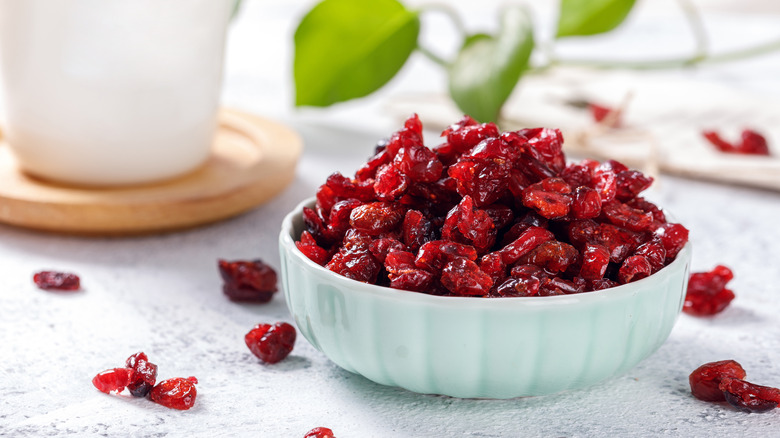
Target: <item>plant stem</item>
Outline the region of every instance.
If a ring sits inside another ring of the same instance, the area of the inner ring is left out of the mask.
[[[449,68],[449,63],[445,60],[428,49],[418,43],[416,49],[430,60],[435,63],[445,68]]]
[[[708,53],[709,43],[707,34],[701,16],[693,3],[689,0],[677,0],[685,15],[685,17],[693,33],[696,45],[696,52],[698,57],[705,58]]]
[[[420,12],[440,12],[447,16],[452,22],[454,26],[464,39],[467,34],[467,31],[464,23],[458,12],[452,7],[444,3],[430,3],[432,4],[427,4],[421,7]]]
[[[537,69],[546,69],[553,66],[577,66],[601,69],[657,70],[679,68],[700,65],[709,65],[740,60],[780,51],[780,38],[755,46],[712,55],[699,55],[647,61],[626,61],[571,59],[552,59],[548,65],[542,65]]]

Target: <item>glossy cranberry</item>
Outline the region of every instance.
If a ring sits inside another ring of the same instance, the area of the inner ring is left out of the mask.
[[[601,245],[586,244],[582,254],[582,265],[580,271],[580,276],[591,281],[598,280],[603,278],[610,260],[610,254],[607,248]]]
[[[234,301],[265,303],[269,301],[277,290],[277,276],[275,271],[261,260],[246,261],[242,260],[228,261],[220,259],[218,263],[219,272],[223,280],[223,291],[228,298]]]
[[[75,291],[80,289],[80,278],[76,274],[52,271],[41,271],[34,274],[33,279],[34,283],[41,289],[48,290]]]
[[[377,199],[384,201],[393,201],[397,199],[405,193],[409,187],[410,181],[409,177],[399,171],[397,167],[391,164],[386,164],[379,168],[377,172],[374,187]]]
[[[375,236],[391,231],[398,227],[402,222],[404,218],[405,212],[401,207],[395,204],[386,202],[374,202],[359,206],[351,210],[350,219],[350,225],[354,228],[370,235]]]
[[[647,257],[640,255],[634,255],[625,259],[620,268],[618,274],[618,281],[622,284],[630,283],[649,276],[652,272],[652,267]]]
[[[274,364],[286,358],[292,350],[296,339],[296,330],[292,325],[282,322],[272,324],[258,324],[245,335],[245,342],[251,352],[265,363]]]
[[[300,240],[295,242],[297,248],[311,260],[320,265],[325,265],[330,257],[329,251],[319,246],[313,236],[307,231],[303,231]]]
[[[719,313],[725,309],[735,297],[734,293],[729,289],[726,288],[726,284],[733,278],[733,274],[731,270],[725,266],[719,265],[709,272],[695,273],[691,274],[683,308],[683,311],[691,315],[698,316],[711,316]]]
[[[156,382],[157,371],[158,366],[148,361],[146,353],[140,352],[129,357],[126,361],[126,366],[132,370],[130,381],[127,386],[128,390],[133,396],[140,397],[145,397],[154,386]]]
[[[452,293],[461,296],[483,296],[487,295],[494,282],[491,277],[480,270],[478,265],[472,261],[464,258],[456,258],[446,264],[442,271],[441,278],[442,285]]]
[[[741,411],[751,413],[761,413],[766,412],[775,408],[780,404],[780,389],[758,385],[739,379],[741,378],[722,377],[720,382],[719,387],[728,403]]]
[[[185,410],[191,409],[196,400],[197,392],[195,385],[199,381],[194,377],[185,378],[173,378],[162,381],[153,387],[149,394],[150,400],[161,405],[172,409]]]
[[[131,381],[131,377],[133,374],[133,368],[115,368],[106,370],[97,374],[92,380],[93,385],[102,392],[107,393],[113,392],[120,393]]]
[[[324,427],[318,427],[309,431],[303,438],[336,438],[332,430],[328,428]]]
[[[601,198],[596,190],[592,188],[584,186],[580,186],[575,189],[573,193],[573,201],[571,206],[572,216],[576,219],[592,219],[597,217],[601,214],[602,202]]]
[[[719,388],[722,379],[726,377],[732,378],[743,379],[747,374],[740,364],[733,360],[724,360],[720,361],[707,363],[699,367],[689,375],[689,382],[692,394],[697,398],[704,401],[725,401],[723,392]]]

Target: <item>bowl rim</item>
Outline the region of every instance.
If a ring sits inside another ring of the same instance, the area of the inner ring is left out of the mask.
[[[423,292],[410,291],[360,282],[337,274],[316,263],[303,254],[297,247],[292,234],[294,219],[301,214],[303,207],[315,205],[316,197],[311,197],[303,200],[283,218],[279,241],[282,246],[290,251],[293,256],[303,261],[304,266],[312,270],[320,276],[325,276],[342,285],[347,289],[354,290],[360,289],[361,293],[373,294],[378,297],[393,299],[399,299],[424,303],[443,305],[466,305],[472,307],[477,304],[481,306],[502,306],[512,303],[522,303],[522,305],[553,305],[608,300],[634,295],[651,283],[658,280],[660,275],[677,270],[682,265],[690,263],[692,246],[689,240],[681,250],[674,261],[667,265],[657,272],[640,280],[606,289],[575,294],[548,296],[514,297],[492,297],[488,299],[484,297],[441,296],[427,294]]]

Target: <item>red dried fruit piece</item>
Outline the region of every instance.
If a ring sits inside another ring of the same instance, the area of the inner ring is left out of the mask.
[[[93,385],[102,392],[109,393],[113,391],[117,393],[121,392],[131,381],[131,377],[134,371],[130,368],[112,368],[98,373],[92,380]]]
[[[158,366],[149,362],[146,353],[140,352],[129,357],[126,361],[126,366],[132,369],[132,373],[127,387],[132,396],[139,397],[145,397],[155,385]]]
[[[620,285],[617,282],[607,278],[595,280],[587,282],[587,291],[595,291],[607,289],[618,286]]]
[[[264,303],[270,301],[273,295],[277,290],[277,274],[272,268],[259,259],[248,261],[239,260],[235,261],[228,261],[220,259],[218,263],[219,272],[224,282],[223,291],[231,301]]]
[[[618,201],[611,201],[602,205],[602,214],[613,224],[636,232],[648,231],[654,223],[654,219],[651,213],[647,213],[630,207]]]
[[[541,244],[519,259],[519,263],[524,264],[532,264],[538,266],[548,272],[554,274],[566,271],[570,265],[576,263],[579,256],[578,251],[572,245],[562,242],[554,240],[549,240]]]
[[[473,261],[477,259],[477,252],[473,246],[442,240],[436,240],[424,243],[420,249],[415,260],[415,264],[418,268],[433,272],[438,272],[442,270],[445,264],[457,258],[464,258],[468,260]]]
[[[461,243],[470,243],[480,252],[486,252],[495,242],[496,234],[496,230],[492,220],[488,214],[483,210],[475,208],[474,203],[471,197],[467,195],[462,199],[460,203],[449,212],[445,221],[442,231],[442,240],[460,241],[459,236],[463,236],[467,242]]]
[[[572,216],[576,219],[592,219],[597,217],[601,214],[602,202],[601,198],[596,190],[585,186],[580,186],[575,189],[573,193],[573,201],[571,205]]]
[[[652,272],[652,268],[650,263],[646,257],[641,255],[635,255],[627,258],[625,260],[621,266],[618,273],[618,281],[622,284],[626,284],[649,276]]]
[[[443,166],[433,151],[422,145],[410,145],[400,149],[398,153],[395,157],[393,163],[399,171],[409,177],[413,181],[417,182],[430,183],[437,181],[440,177],[443,170]]]
[[[372,157],[356,172],[355,177],[357,181],[362,182],[375,178],[380,167],[391,162],[392,158],[386,149],[384,148],[380,150]]]
[[[484,255],[480,260],[479,266],[481,270],[492,278],[495,284],[498,284],[498,281],[506,276],[506,266],[500,253],[496,252],[492,252]]]
[[[684,247],[688,240],[689,231],[685,227],[680,224],[674,223],[666,223],[659,226],[654,232],[658,236],[660,237],[666,252],[666,263],[668,263],[675,259],[680,250]]]
[[[372,241],[369,245],[369,250],[371,253],[379,262],[384,263],[385,259],[390,252],[395,251],[405,251],[406,249],[405,245],[396,239],[388,238],[380,238]]]
[[[460,121],[455,124],[449,126],[446,130],[442,132],[442,136],[446,136],[447,141],[455,153],[461,154],[471,149],[485,139],[499,136],[499,128],[493,123],[478,124],[475,120],[468,116],[464,116]]]
[[[590,187],[593,182],[593,172],[599,163],[591,160],[583,160],[582,162],[570,164],[561,172],[560,177],[564,179],[571,187],[575,187],[586,186]]]
[[[721,152],[730,153],[762,155],[768,156],[770,153],[765,137],[753,130],[749,129],[744,129],[741,135],[741,142],[737,144],[733,144],[723,140],[717,132],[713,131],[703,131],[702,135]]]
[[[411,209],[407,211],[402,224],[402,239],[405,245],[412,251],[417,251],[426,241],[433,240],[434,236],[431,223],[420,211]]]
[[[396,155],[402,148],[417,145],[423,146],[422,124],[417,114],[414,114],[406,120],[402,129],[394,133],[387,142],[386,149],[391,157],[395,157]]]
[[[460,161],[448,168],[448,175],[457,181],[457,193],[463,196],[471,196],[474,200],[477,206],[481,207],[497,202],[504,194],[507,191],[510,179],[509,170],[507,166],[484,162]]]
[[[245,335],[245,342],[252,353],[264,362],[270,364],[276,363],[287,357],[292,350],[296,339],[296,329],[291,325],[284,322],[280,322],[273,324],[258,324]]]
[[[296,247],[307,257],[319,265],[324,266],[330,257],[330,252],[319,246],[313,236],[307,231],[303,231],[300,240],[295,243]]]
[[[472,261],[464,258],[457,258],[446,264],[442,271],[440,283],[453,294],[461,296],[483,296],[487,295],[493,285],[493,281],[491,277],[480,270],[478,265]]]
[[[492,220],[496,230],[500,230],[512,223],[514,219],[514,214],[511,208],[501,204],[494,204],[483,209]]]
[[[574,294],[585,292],[585,287],[586,285],[584,280],[580,279],[575,283],[574,281],[570,281],[557,277],[547,277],[542,283],[539,292],[539,296],[550,296]]]
[[[409,177],[399,171],[397,167],[391,164],[384,164],[376,173],[376,177],[374,185],[374,190],[376,194],[376,198],[383,201],[392,201],[397,199],[407,191],[410,181]]]
[[[352,210],[350,216],[350,225],[354,228],[370,235],[375,236],[392,231],[400,225],[403,220],[405,213],[404,208],[394,203],[382,202],[373,202],[356,207]]]
[[[326,268],[343,276],[355,280],[368,283],[375,283],[381,267],[379,263],[370,252],[368,247],[368,243],[345,245],[337,252],[325,266]]]
[[[511,278],[508,278],[495,289],[498,296],[511,297],[519,297],[534,296],[538,295],[542,282],[547,279],[547,275],[538,267],[533,265],[518,265],[511,269]]]
[[[639,245],[643,238],[641,234],[637,233],[609,224],[600,224],[597,228],[593,240],[588,242],[599,244],[607,247],[610,252],[611,261],[617,263],[622,263]]]
[[[358,181],[344,176],[341,173],[337,172],[330,175],[326,180],[326,184],[332,191],[335,196],[341,199],[348,199],[353,198],[365,202],[373,200],[375,196],[373,180]]]
[[[619,127],[622,123],[620,110],[618,110],[602,105],[591,102],[588,104],[588,108],[594,120],[599,123],[605,121],[609,117],[608,127]]]
[[[405,251],[392,251],[387,256],[385,260],[385,269],[387,270],[391,288],[422,292],[428,292],[433,280],[433,274],[422,269],[417,268],[415,264],[415,257],[412,253]]]
[[[336,438],[332,430],[328,428],[324,427],[318,427],[309,431],[303,438]]]
[[[150,400],[168,408],[180,410],[189,410],[194,404],[196,399],[197,393],[195,386],[198,382],[197,378],[191,376],[187,378],[173,378],[165,380],[159,383],[150,391],[149,396]]]
[[[653,216],[655,221],[659,223],[665,223],[666,219],[665,215],[662,210],[653,203],[648,201],[641,197],[636,197],[625,204],[631,207],[646,212],[650,212]]]
[[[743,379],[747,374],[740,364],[733,360],[722,360],[724,361],[711,362],[700,366],[689,375],[689,382],[692,394],[697,398],[704,401],[725,401],[723,392],[718,388],[722,378],[732,378]]]
[[[536,151],[541,162],[543,163],[557,175],[566,167],[565,158],[562,149],[564,139],[559,129],[539,128],[532,128],[530,129],[523,129],[516,132],[525,137],[530,150]]]
[[[741,139],[742,141],[740,147],[740,151],[745,154],[764,155],[768,156],[770,153],[766,138],[757,132],[749,129],[742,130]]]
[[[560,218],[566,216],[569,212],[572,199],[570,195],[571,189],[563,179],[559,178],[549,178],[537,183],[535,183],[523,190],[523,205],[533,209],[539,214],[544,217],[550,219]]]
[[[34,283],[41,289],[48,290],[75,291],[80,289],[80,278],[76,274],[53,271],[41,271],[34,274],[33,279]]]
[[[617,175],[611,170],[604,170],[600,166],[594,171],[591,185],[599,194],[604,203],[612,201],[617,197]]]
[[[616,174],[616,189],[617,187],[616,197],[619,201],[626,202],[634,198],[640,193],[651,186],[654,180],[652,177],[649,177],[638,171],[634,170],[624,170]]]
[[[709,272],[695,273],[691,274],[683,308],[683,311],[691,315],[698,316],[711,316],[721,312],[726,308],[735,297],[734,293],[725,287],[728,282],[733,278],[733,274],[731,270],[725,266],[719,265]]]
[[[723,377],[720,382],[719,388],[723,393],[725,400],[731,405],[744,412],[753,413],[761,413],[766,412],[775,408],[780,404],[780,389],[758,385],[737,378]]]
[[[652,239],[640,245],[633,254],[646,257],[651,267],[653,272],[656,272],[665,266],[666,251],[660,239],[656,235]]]
[[[586,244],[584,249],[582,252],[582,265],[580,271],[580,276],[590,281],[602,279],[605,273],[610,260],[610,254],[607,248],[601,245]]]
[[[334,204],[329,214],[326,233],[328,240],[335,242],[342,240],[350,225],[351,212],[356,208],[362,205],[362,202],[356,199],[346,199],[338,202]]]
[[[521,257],[543,243],[553,239],[554,235],[548,230],[535,226],[531,226],[524,231],[520,236],[509,244],[505,246],[499,251],[506,265],[511,265],[518,261]]]

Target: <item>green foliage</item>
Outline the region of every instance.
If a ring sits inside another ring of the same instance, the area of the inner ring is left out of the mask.
[[[416,46],[420,25],[417,13],[409,10],[396,0],[324,0],[313,8],[301,21],[295,33],[294,77],[296,89],[296,105],[324,106],[368,95],[383,86],[400,70]]]
[[[634,5],[635,0],[561,0],[557,34],[557,37],[592,35],[607,32],[615,28],[623,22]]]
[[[528,66],[530,56],[534,48],[533,29],[527,11],[521,7],[507,7],[501,14],[501,24],[498,34],[494,36],[483,34],[472,35],[466,39],[457,57],[448,69],[450,94],[460,109],[480,121],[497,121],[501,108],[510,95]]]

